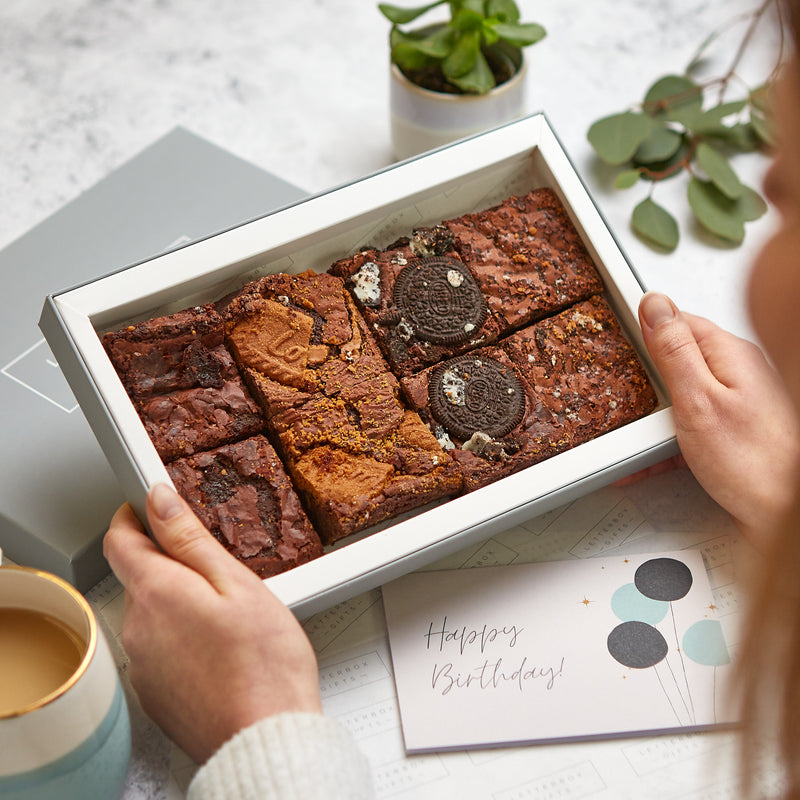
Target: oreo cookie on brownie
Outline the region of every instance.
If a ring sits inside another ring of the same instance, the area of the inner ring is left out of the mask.
[[[332,274],[307,272],[299,275],[270,275],[249,284],[221,310],[225,319],[226,339],[250,388],[267,413],[269,430],[313,522],[325,542],[330,543],[400,513],[458,493],[461,487],[460,474],[418,415],[402,405],[398,380],[392,375],[342,280]]]
[[[399,376],[410,375],[434,363],[491,342],[497,338],[500,327],[482,294],[470,268],[453,248],[453,235],[444,226],[414,229],[412,237],[401,238],[384,250],[368,249],[332,264],[330,273],[343,278],[361,310],[393,371]]]
[[[417,410],[441,445],[457,463],[463,477],[465,490],[471,491],[556,454],[570,445],[570,441],[564,426],[547,407],[535,390],[501,347],[489,346],[449,360],[402,380],[403,389],[412,407]]]

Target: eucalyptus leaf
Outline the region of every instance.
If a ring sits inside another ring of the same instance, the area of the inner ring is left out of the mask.
[[[701,133],[709,132],[722,126],[724,119],[743,110],[747,104],[747,100],[739,100],[720,104],[704,111],[698,118],[696,124],[692,126],[693,131]]]
[[[614,181],[614,187],[618,189],[626,189],[631,187],[637,183],[640,177],[640,171],[637,169],[629,169],[621,172],[617,175]]]
[[[522,47],[535,44],[546,36],[546,31],[541,25],[533,23],[519,24],[499,23],[493,26],[494,30],[500,38],[515,46]]]
[[[743,186],[743,192],[737,203],[740,214],[745,222],[753,221],[758,219],[766,213],[768,206],[762,196],[755,190],[747,186]]]
[[[755,109],[751,109],[750,116],[750,121],[753,129],[759,139],[765,144],[770,147],[774,146],[775,140],[770,121],[766,116]]]
[[[682,140],[682,135],[660,122],[655,122],[652,127],[651,133],[637,148],[633,157],[636,164],[648,164],[667,160],[677,152]]]
[[[438,6],[445,4],[449,0],[438,0],[427,5],[413,8],[405,8],[384,3],[379,3],[378,8],[385,17],[395,24],[405,24],[414,20],[428,11]]]
[[[686,135],[683,135],[678,149],[669,159],[659,162],[654,162],[647,164],[638,164],[634,158],[633,164],[642,167],[641,173],[643,178],[652,181],[659,181],[680,175],[686,165],[689,153],[689,148]]]
[[[748,98],[751,105],[755,108],[764,113],[768,112],[770,108],[772,93],[772,85],[768,83],[760,86],[750,92]]]
[[[730,126],[721,126],[720,128],[712,130],[706,132],[706,136],[719,140],[727,146],[735,149],[740,152],[751,152],[760,148],[762,143],[753,128],[750,122],[740,122]]]
[[[696,156],[699,164],[716,188],[731,200],[735,200],[741,196],[743,187],[739,179],[726,156],[714,147],[706,142],[702,142],[697,146]]]
[[[682,75],[667,75],[656,81],[647,91],[644,100],[644,110],[651,114],[656,114],[679,109],[695,109],[699,111],[702,106],[702,89],[689,78]]]
[[[676,220],[668,211],[648,197],[636,206],[632,215],[632,224],[635,231],[645,239],[669,252],[676,248],[679,241],[679,230]]]
[[[588,140],[602,160],[613,165],[618,165],[630,160],[641,143],[649,136],[653,122],[647,115],[631,111],[612,115],[596,121],[590,128],[587,135]]]
[[[687,197],[693,213],[697,219],[707,230],[724,239],[738,244],[743,241],[745,232],[744,227],[744,218],[738,203],[725,196],[715,185],[707,181],[694,177],[690,180],[687,190]]]

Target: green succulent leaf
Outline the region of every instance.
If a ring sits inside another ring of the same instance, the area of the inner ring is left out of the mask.
[[[453,17],[450,24],[455,30],[465,32],[481,32],[485,20],[482,14],[471,9],[467,8],[461,8]]]
[[[487,16],[495,17],[502,22],[509,23],[517,23],[520,17],[520,13],[517,4],[512,0],[488,0],[486,7],[486,12]]]
[[[537,43],[546,36],[546,31],[543,26],[535,23],[516,24],[516,23],[498,23],[492,27],[500,38],[515,46],[522,47],[528,46]]]
[[[614,165],[619,165],[631,159],[639,146],[650,134],[653,122],[647,115],[632,111],[628,111],[600,119],[593,123],[588,132],[587,138],[600,158],[607,163]]]
[[[465,93],[484,94],[495,86],[495,80],[491,70],[484,56],[479,50],[472,69],[468,72],[457,77],[448,78]]]
[[[640,171],[637,169],[629,169],[621,172],[617,175],[614,181],[614,187],[618,189],[626,189],[631,187],[637,183],[640,177]]]
[[[413,51],[430,58],[441,59],[447,56],[453,48],[456,38],[455,32],[445,26],[426,36],[421,36],[416,33],[405,33],[395,28],[391,33],[390,38],[393,59],[398,47],[403,53]]]
[[[405,24],[414,20],[428,11],[438,6],[446,4],[447,0],[438,0],[427,5],[413,8],[406,8],[384,3],[379,3],[378,7],[382,14],[394,24]]]
[[[697,219],[707,230],[724,239],[738,244],[743,241],[745,232],[744,227],[744,217],[738,203],[723,194],[713,183],[694,177],[690,180],[687,190],[687,197],[693,213]]]
[[[639,146],[636,150],[633,157],[634,162],[638,164],[649,164],[666,160],[676,153],[682,141],[682,135],[660,122],[655,122],[652,127],[650,134]]]
[[[442,71],[447,78],[452,81],[465,75],[473,69],[480,54],[481,35],[479,31],[468,31],[461,34],[450,54],[445,57],[442,63]]]
[[[729,199],[735,200],[741,196],[743,187],[738,177],[732,167],[727,157],[711,145],[702,141],[697,148],[696,155],[698,163],[716,188]]]
[[[664,115],[673,120],[675,113],[698,113],[702,107],[702,88],[693,81],[685,76],[677,75],[667,75],[656,81],[647,91],[644,100],[643,107],[646,112],[654,116]]]
[[[669,252],[676,248],[679,241],[679,230],[676,220],[668,211],[648,197],[636,206],[632,215],[632,224],[635,231],[646,240]]]

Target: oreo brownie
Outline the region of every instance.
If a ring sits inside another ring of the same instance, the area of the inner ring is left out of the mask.
[[[504,333],[554,313],[573,303],[602,291],[602,281],[579,235],[562,204],[550,188],[541,188],[521,197],[511,197],[493,208],[451,219],[441,224],[453,234],[453,247],[469,266],[488,307],[497,319]]]
[[[308,272],[295,276],[279,274],[266,277],[245,286],[240,294],[222,305],[227,342],[251,390],[268,415],[268,425],[287,468],[323,540],[329,543],[407,510],[459,492],[461,483],[457,470],[417,414],[407,410],[400,401],[398,380],[390,373],[377,346],[341,280],[333,275]]]
[[[360,308],[394,373],[400,376],[413,374],[426,366],[493,341],[497,338],[499,327],[482,294],[470,269],[453,249],[453,235],[443,226],[415,229],[411,238],[401,238],[384,250],[368,249],[333,264],[329,272],[343,278]]]
[[[596,296],[508,337],[503,343],[503,347],[520,370],[536,389],[538,395],[569,432],[571,443],[575,445],[641,417],[653,410],[658,402],[644,368],[633,347],[624,334],[611,308],[602,297]]]
[[[187,501],[201,521],[226,548],[262,578],[274,575],[322,555],[323,550],[319,539],[306,515],[274,449],[263,436],[256,436],[167,464],[167,470],[177,490]]]
[[[172,315],[151,319],[104,336],[104,345],[161,458],[167,461],[253,435],[264,429],[261,412],[244,385],[231,355],[223,344],[223,320],[210,305],[182,310]]]
[[[465,490],[471,491],[551,456],[569,446],[570,440],[564,425],[546,406],[535,390],[501,347],[489,346],[455,358],[402,380],[403,389],[412,407],[417,410],[443,448],[447,450],[458,465],[463,477]]]

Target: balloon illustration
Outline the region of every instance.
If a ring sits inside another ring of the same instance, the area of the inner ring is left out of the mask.
[[[613,593],[611,600],[612,611],[619,619],[625,621],[639,621],[655,625],[666,616],[669,606],[666,601],[654,600],[644,595],[639,591],[634,583],[629,583],[622,586]]]
[[[637,669],[644,669],[654,666],[664,659],[668,651],[668,645],[662,634],[653,626],[641,621],[633,620],[624,622],[613,629],[607,638],[607,647],[612,657],[624,666]]]
[[[706,666],[723,666],[730,663],[730,657],[720,622],[714,619],[705,619],[694,623],[684,634],[682,647],[687,656],[697,663]]]
[[[687,565],[678,560],[670,558],[657,558],[646,561],[637,568],[634,577],[635,586],[645,596],[652,599],[662,601],[672,601],[680,599],[688,593],[693,581],[691,572]]]

